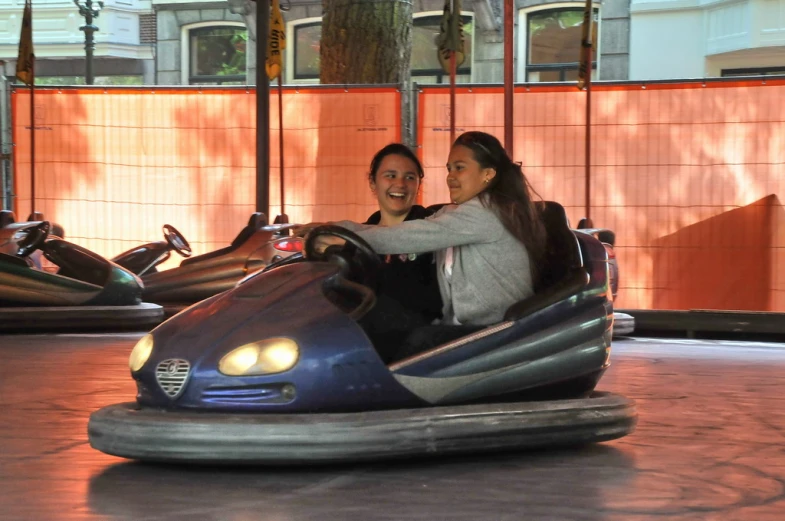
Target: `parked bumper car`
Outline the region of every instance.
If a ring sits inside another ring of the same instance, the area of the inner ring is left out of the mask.
[[[163,321],[163,308],[142,302],[142,282],[137,276],[86,249],[57,237],[50,236],[51,226],[47,220],[14,230],[13,254],[0,252],[0,331],[47,331],[52,330],[136,328],[148,329]],[[27,258],[37,250],[58,269],[56,273],[40,269]]]
[[[190,305],[232,288],[247,275],[302,251],[303,239],[289,236],[289,230],[295,225],[285,224],[267,224],[263,213],[255,213],[250,217],[248,224],[228,247],[193,257],[189,243],[182,234],[170,225],[163,226],[164,240],[150,243],[131,249],[114,257],[112,261],[139,275],[144,283],[143,297],[145,301],[162,304],[170,315],[180,311]],[[157,266],[169,259],[172,251],[185,258],[178,267],[158,272]]]
[[[15,255],[18,250],[17,241],[23,239],[26,235],[26,229],[34,227],[44,220],[44,216],[39,212],[35,212],[29,215],[27,221],[17,222],[14,213],[8,210],[0,210],[0,253],[5,253],[11,255]],[[49,265],[40,250],[39,250],[31,253],[25,257],[30,265],[39,269],[45,269]],[[64,229],[61,225],[50,222],[50,231],[49,236],[64,239],[65,235]]]
[[[608,229],[600,228],[594,228],[593,224],[590,219],[584,218],[579,222],[577,231],[595,236],[603,245],[608,255],[608,261],[611,293],[614,302],[617,296],[619,285],[619,268],[614,249],[616,237],[614,232]],[[613,332],[614,336],[630,335],[635,329],[635,321],[634,317],[628,314],[614,311],[614,319]]]
[[[550,233],[549,286],[535,296],[511,306],[504,321],[422,353],[384,365],[358,320],[374,306],[378,256],[359,236],[334,225],[314,229],[305,241],[305,261],[281,266],[245,280],[234,289],[200,302],[157,327],[134,346],[128,363],[137,387],[136,401],[107,406],[92,413],[87,431],[91,447],[108,454],[135,460],[192,463],[237,464],[306,464],[585,444],[616,439],[632,432],[636,422],[635,403],[624,397],[594,390],[610,363],[612,306],[608,298],[607,255],[601,243],[590,235],[571,232],[562,206],[550,202],[545,211]],[[331,233],[348,241],[342,250],[315,254],[314,237]]]

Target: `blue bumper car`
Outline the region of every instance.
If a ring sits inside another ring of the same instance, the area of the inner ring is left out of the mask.
[[[378,257],[360,237],[338,226],[316,227],[305,242],[305,261],[286,264],[245,279],[233,289],[194,305],[157,327],[137,343],[129,358],[130,371],[137,387],[136,401],[105,406],[91,414],[87,430],[91,446],[104,453],[135,460],[192,463],[239,464],[305,464],[499,450],[527,449],[601,442],[622,437],[633,431],[637,417],[633,400],[595,389],[610,363],[612,317],[606,249],[594,236],[570,231],[562,206],[547,202],[544,213],[549,234],[549,270],[546,290],[509,308],[503,321],[412,356],[384,364],[358,320],[374,306]],[[329,233],[348,241],[342,249],[315,253],[314,238]]]

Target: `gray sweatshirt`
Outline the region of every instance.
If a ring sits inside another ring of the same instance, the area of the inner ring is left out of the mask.
[[[442,324],[489,325],[500,321],[509,306],[534,294],[529,257],[526,247],[510,233],[491,209],[487,208],[476,197],[460,205],[447,205],[429,218],[409,221],[390,227],[363,225],[348,221],[334,223],[354,231],[368,242],[378,254],[393,254],[435,252],[438,281],[444,305]],[[449,266],[450,255],[453,262]]]

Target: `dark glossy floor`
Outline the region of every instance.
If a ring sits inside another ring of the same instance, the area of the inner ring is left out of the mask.
[[[615,343],[615,363],[598,388],[622,393],[638,400],[640,418],[637,432],[621,440],[584,449],[553,452],[480,456],[413,462],[298,469],[257,468],[243,470],[142,465],[103,455],[89,448],[85,427],[90,412],[104,405],[131,399],[134,391],[126,365],[129,350],[139,335],[95,336],[0,336],[0,404],[2,411],[0,446],[0,520],[33,520],[220,520],[224,521],[375,520],[622,520],[781,521],[785,514],[785,345],[720,342],[626,340]]]

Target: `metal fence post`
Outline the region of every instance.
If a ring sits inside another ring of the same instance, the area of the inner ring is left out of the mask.
[[[419,149],[421,145],[419,141],[420,137],[418,133],[418,129],[420,105],[420,85],[416,82],[411,82],[411,102],[410,107],[411,109],[408,115],[410,128],[411,146],[416,149],[419,156]]]
[[[398,90],[400,94],[399,106],[400,116],[399,122],[400,128],[400,142],[410,146],[409,131],[408,127],[409,123],[408,110],[409,112],[409,94],[407,85],[405,81],[402,81],[399,85]]]
[[[0,208],[5,209],[12,209],[13,185],[13,179],[11,157],[11,136],[10,103],[10,92],[9,83],[4,73],[0,74]]]
[[[399,91],[401,95],[400,100],[400,142],[415,150],[417,145],[414,135],[414,124],[417,120],[412,118],[414,107],[413,81],[408,80],[400,83]]]

